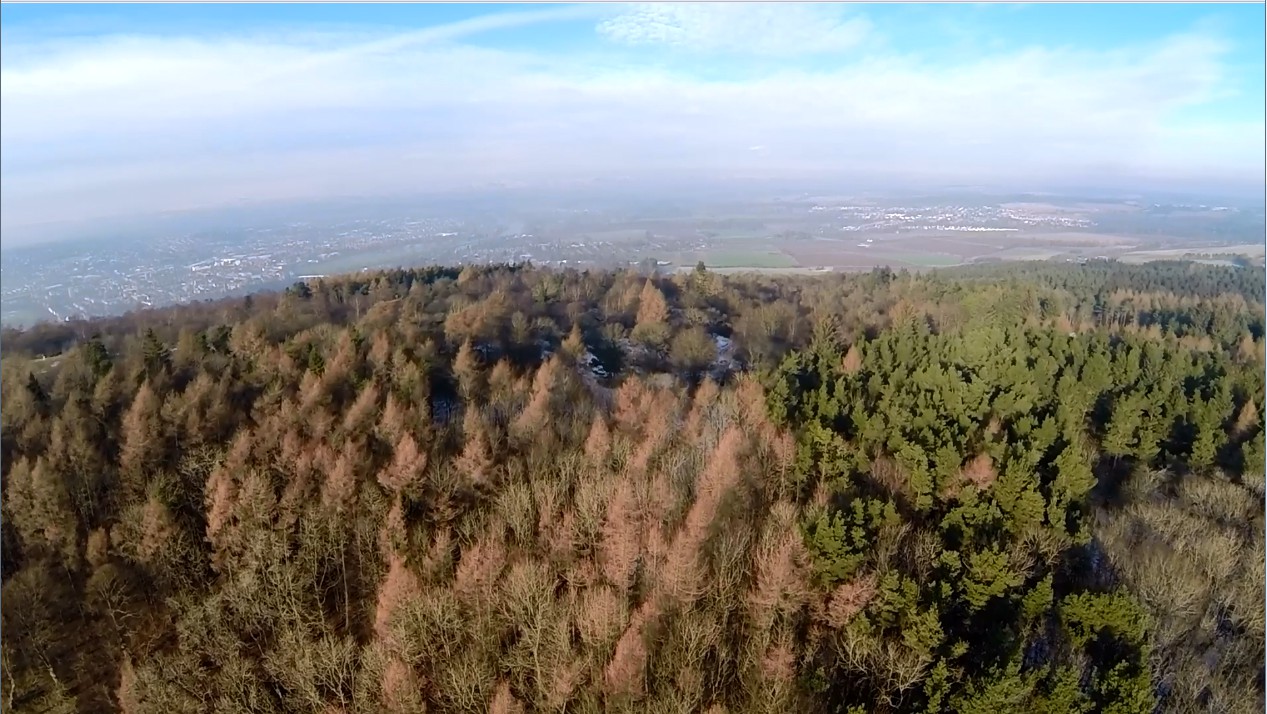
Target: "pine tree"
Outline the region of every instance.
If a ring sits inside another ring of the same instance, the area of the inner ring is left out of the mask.
[[[1140,428],[1141,414],[1136,400],[1132,396],[1128,395],[1119,398],[1113,406],[1112,416],[1108,423],[1102,445],[1107,453],[1119,458],[1133,453],[1137,444],[1137,434]]]

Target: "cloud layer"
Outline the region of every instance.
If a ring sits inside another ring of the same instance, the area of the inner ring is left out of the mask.
[[[543,30],[595,14],[594,6],[507,13],[396,35],[301,32],[231,36],[111,36],[73,42],[5,42],[0,81],[0,172],[4,177],[3,222],[9,226],[62,218],[211,205],[226,201],[399,191],[495,181],[529,181],[670,172],[707,176],[895,176],[948,181],[1041,181],[1099,176],[1261,181],[1264,155],[1262,115],[1232,122],[1215,116],[1177,121],[1234,89],[1223,42],[1207,34],[1187,34],[1105,52],[1044,46],[935,62],[882,49],[884,29],[832,6],[795,7],[639,5],[590,21],[592,41],[577,50],[509,50],[476,43],[486,31]]]
[[[634,6],[627,11],[597,25],[599,34],[616,42],[634,46],[666,46],[700,53],[723,52],[785,57],[845,51],[858,46],[872,29],[865,17],[844,17],[840,6],[825,4],[779,4],[716,3],[705,5],[662,3],[647,3]]]

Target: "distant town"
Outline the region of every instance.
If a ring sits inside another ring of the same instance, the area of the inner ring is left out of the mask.
[[[914,270],[1002,260],[1188,259],[1237,264],[1262,263],[1263,210],[1217,205],[1120,202],[1057,201],[1048,197],[975,204],[940,202],[894,204],[844,197],[801,196],[743,204],[702,205],[658,213],[604,208],[550,209],[503,216],[440,217],[422,215],[386,218],[280,222],[228,229],[176,232],[160,238],[48,244],[3,249],[3,324],[10,326],[123,313],[131,310],[282,288],[298,280],[361,270],[432,264],[522,262],[580,268],[621,266],[653,259],[662,270],[692,267],[699,262],[719,270],[812,271],[866,269],[880,265]]]

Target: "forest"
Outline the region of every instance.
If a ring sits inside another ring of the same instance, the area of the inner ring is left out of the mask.
[[[0,706],[4,712],[242,713],[599,712],[1067,713],[1262,712],[1264,698],[1264,288],[1263,271],[1165,261],[1135,266],[1104,262],[787,276],[544,269],[527,265],[432,267],[312,279],[280,292],[6,331],[0,337],[0,471],[3,475]]]

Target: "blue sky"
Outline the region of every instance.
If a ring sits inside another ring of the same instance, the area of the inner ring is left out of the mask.
[[[982,5],[666,4],[654,5],[4,5],[0,12],[0,164],[4,224],[217,205],[246,198],[283,199],[410,190],[493,182],[525,183],[670,173],[701,176],[846,177],[1027,185],[1095,179],[1262,184],[1264,156],[1264,5],[1098,4]]]

